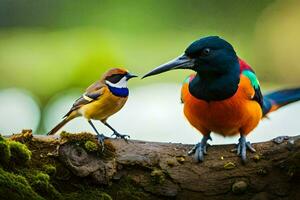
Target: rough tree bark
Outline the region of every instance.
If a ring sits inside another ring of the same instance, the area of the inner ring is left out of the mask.
[[[273,141],[253,144],[257,151],[256,153],[248,153],[248,163],[242,164],[239,157],[232,150],[236,145],[221,145],[209,147],[208,154],[205,158],[205,163],[195,163],[192,156],[187,156],[187,151],[193,146],[181,144],[148,142],[131,140],[128,143],[123,140],[117,139],[111,139],[106,142],[111,150],[112,153],[100,156],[94,153],[89,153],[84,147],[68,142],[52,143],[50,149],[48,143],[54,140],[49,137],[34,136],[29,146],[33,150],[35,146],[39,146],[39,151],[33,151],[33,159],[41,159],[41,152],[51,157],[55,157],[55,162],[59,162],[72,172],[73,175],[80,179],[90,179],[94,185],[98,185],[105,188],[115,187],[119,181],[125,178],[130,179],[130,183],[136,188],[141,189],[143,193],[147,194],[145,199],[251,199],[255,200],[264,199],[300,199],[300,169],[300,136],[287,138],[278,144]],[[109,192],[113,199],[130,199],[130,197],[118,197],[117,192]],[[64,182],[70,184],[71,179]]]

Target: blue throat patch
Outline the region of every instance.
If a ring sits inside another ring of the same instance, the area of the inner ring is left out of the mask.
[[[128,97],[129,93],[129,92],[128,88],[119,88],[113,87],[108,85],[109,89],[112,93],[114,95],[120,97]]]

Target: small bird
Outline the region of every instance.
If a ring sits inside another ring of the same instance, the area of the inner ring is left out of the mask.
[[[145,75],[143,78],[176,69],[188,69],[192,70],[196,73],[189,76],[184,82],[181,92],[181,99],[184,105],[184,114],[192,126],[202,133],[203,138],[188,154],[194,154],[195,158],[198,162],[202,162],[207,151],[208,142],[206,141],[211,140],[210,132],[214,132],[221,135],[226,136],[240,135],[237,147],[237,153],[245,163],[246,159],[246,149],[255,152],[255,149],[246,140],[246,136],[257,126],[261,119],[271,112],[287,104],[300,100],[300,88],[289,89],[277,91],[263,96],[261,92],[259,82],[253,69],[244,61],[237,56],[235,51],[231,44],[217,36],[210,36],[198,40],[189,45],[184,54],[167,63],[160,66]]]
[[[122,135],[111,126],[107,123],[107,119],[114,114],[120,110],[125,104],[128,98],[129,92],[127,85],[128,80],[138,76],[129,73],[126,69],[114,68],[108,71],[103,75],[101,79],[97,81],[88,87],[83,95],[75,101],[68,113],[64,116],[62,121],[51,130],[47,135],[52,135],[54,134],[67,123],[71,120],[77,117],[82,116],[87,119],[88,122],[92,127],[97,134],[98,140],[102,145],[106,136],[98,132],[91,120],[99,120],[106,126],[113,131],[113,135],[119,138],[127,139],[128,135]]]

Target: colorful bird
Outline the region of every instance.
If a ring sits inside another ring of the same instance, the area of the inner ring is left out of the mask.
[[[187,78],[182,87],[181,99],[184,105],[184,114],[192,126],[202,133],[203,138],[188,154],[195,154],[196,160],[200,162],[204,160],[204,156],[207,152],[207,141],[211,140],[210,133],[213,132],[226,136],[240,135],[237,148],[237,154],[241,156],[242,161],[246,161],[246,150],[255,151],[249,142],[246,141],[246,136],[257,126],[261,119],[271,112],[287,104],[300,100],[300,88],[282,90],[262,96],[259,83],[255,73],[248,64],[239,58],[231,44],[217,36],[210,36],[198,40],[194,42],[185,50],[184,54],[169,62],[158,67],[145,75],[143,78],[176,69],[189,69],[197,72]]]
[[[97,81],[88,87],[85,92],[81,97],[77,99],[69,111],[64,117],[62,121],[50,131],[47,135],[52,135],[54,134],[67,123],[71,120],[77,117],[82,116],[87,119],[88,122],[92,127],[97,134],[98,140],[102,145],[106,136],[98,132],[91,120],[99,120],[106,126],[112,130],[114,136],[125,139],[129,135],[123,135],[118,132],[111,126],[107,123],[107,119],[114,114],[120,110],[125,104],[128,98],[129,92],[127,85],[128,80],[138,76],[130,74],[127,70],[118,68],[113,68],[104,74],[101,79]]]

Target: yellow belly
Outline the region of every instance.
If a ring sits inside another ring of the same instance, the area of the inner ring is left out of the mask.
[[[128,98],[129,97],[118,97],[113,95],[110,91],[106,91],[99,99],[81,107],[79,111],[85,118],[90,119],[105,121],[107,120],[107,118],[119,111],[125,104]]]

